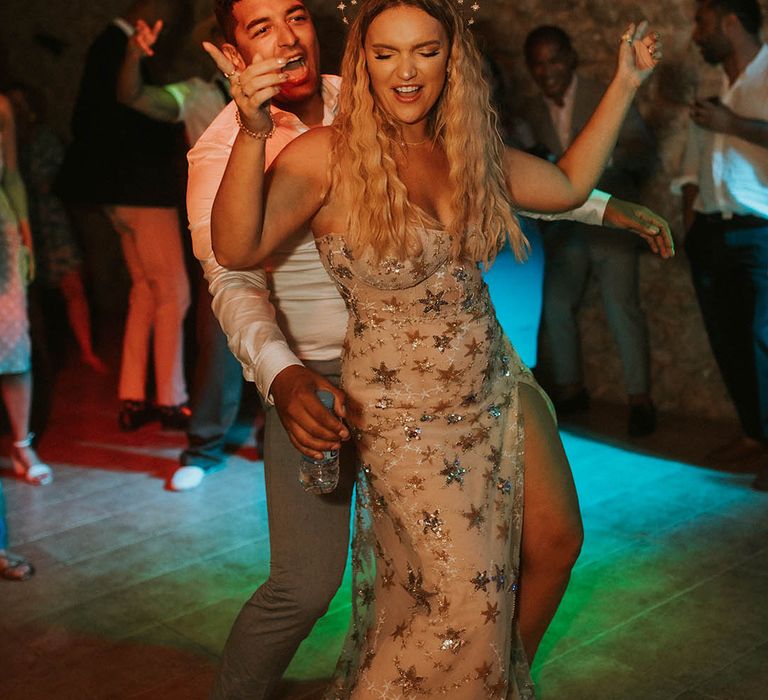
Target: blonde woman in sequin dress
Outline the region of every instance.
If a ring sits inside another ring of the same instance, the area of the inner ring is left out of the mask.
[[[312,129],[285,148],[264,180],[264,141],[272,128],[262,105],[279,90],[285,60],[257,60],[241,72],[213,47],[207,49],[230,80],[242,123],[212,213],[213,248],[221,265],[241,269],[263,263],[277,244],[311,227],[325,265],[346,302],[350,315],[342,361],[342,388],[334,408],[351,426],[360,454],[358,528],[353,548],[356,589],[352,627],[330,698],[381,699],[446,696],[456,700],[533,698],[528,664],[561,598],[582,541],[581,523],[573,482],[547,399],[500,330],[479,265],[490,262],[507,237],[521,256],[526,244],[512,212],[512,203],[532,211],[563,211],[579,205],[591,191],[609,157],[622,120],[639,85],[652,70],[658,57],[658,35],[645,38],[631,26],[620,46],[618,71],[592,121],[556,166],[501,146],[473,42],[451,0],[366,0],[352,25],[345,54],[339,115],[333,127]]]

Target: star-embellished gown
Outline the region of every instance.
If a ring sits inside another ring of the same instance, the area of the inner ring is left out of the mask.
[[[500,329],[478,265],[453,261],[447,233],[424,229],[422,256],[404,261],[356,259],[341,235],[318,238],[320,256],[350,310],[342,361],[342,385],[347,395],[348,418],[360,457],[358,520],[353,545],[354,593],[352,626],[329,698],[380,699],[443,697],[459,700],[534,698],[528,666],[513,619],[517,594],[523,502],[523,422],[518,391],[522,382],[541,390]]]

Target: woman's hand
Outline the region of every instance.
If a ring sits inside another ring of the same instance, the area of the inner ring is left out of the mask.
[[[267,134],[273,127],[269,111],[269,101],[280,92],[280,86],[289,76],[281,70],[285,63],[285,58],[262,59],[257,54],[249,66],[237,66],[217,47],[208,42],[203,42],[203,48],[215,62],[217,67],[230,82],[230,91],[239,111],[242,125],[256,134]]]
[[[639,25],[631,23],[621,38],[616,78],[621,79],[634,89],[638,88],[651,74],[662,57],[662,44],[660,34],[655,31],[647,34],[648,22],[643,20]]]

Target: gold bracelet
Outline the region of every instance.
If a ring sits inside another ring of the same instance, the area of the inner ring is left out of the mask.
[[[235,115],[235,120],[240,130],[252,138],[263,140],[269,139],[274,133],[276,129],[276,126],[270,114],[271,127],[268,132],[256,132],[250,129],[244,124],[239,110],[236,110]]]

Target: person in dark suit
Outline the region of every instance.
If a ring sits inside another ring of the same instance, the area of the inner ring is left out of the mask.
[[[600,227],[562,221],[544,226],[546,261],[542,330],[550,348],[555,403],[561,413],[589,408],[589,397],[583,383],[577,311],[591,270],[599,282],[608,323],[619,349],[630,406],[628,432],[634,436],[648,435],[656,428],[656,414],[650,395],[649,349],[645,317],[639,303],[638,276],[638,249],[635,240]],[[567,33],[555,26],[540,26],[528,35],[524,48],[527,66],[542,95],[529,103],[526,118],[535,142],[531,146],[539,153],[552,160],[559,158],[586,123],[602,97],[605,86],[590,78],[576,73],[578,58]],[[639,187],[650,172],[655,162],[655,141],[634,105],[626,118],[611,161],[599,183],[599,188],[621,198],[637,201]]]
[[[118,392],[121,403],[119,419],[122,429],[134,430],[157,414],[146,395],[150,343],[153,347],[155,385],[161,421],[166,428],[184,428],[188,419],[187,392],[183,369],[183,321],[191,299],[185,268],[177,205],[183,199],[184,145],[183,127],[153,120],[119,103],[116,94],[117,78],[135,22],[142,18],[151,20],[171,19],[175,5],[169,0],[136,0],[104,29],[89,47],[72,121],[72,140],[57,183],[57,191],[67,202],[80,202],[103,207],[118,233],[131,281]]]

